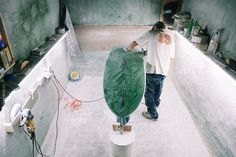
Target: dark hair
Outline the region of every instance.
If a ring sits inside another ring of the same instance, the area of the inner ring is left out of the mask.
[[[160,21],[156,22],[153,26],[152,30],[155,28],[153,27],[157,27],[160,31],[164,31],[162,30],[166,28],[166,27],[164,23]]]

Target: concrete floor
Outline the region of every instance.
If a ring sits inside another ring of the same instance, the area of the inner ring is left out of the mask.
[[[210,157],[210,155],[189,113],[174,86],[171,79],[167,76],[164,86],[161,104],[158,109],[160,116],[158,122],[153,122],[142,117],[141,112],[147,108],[141,103],[135,112],[131,116],[136,135],[133,157],[204,157]],[[92,103],[82,104],[78,111],[72,111],[68,108],[66,108],[64,103],[60,103],[59,132],[55,157],[111,157],[109,134],[111,131],[112,122],[115,121],[115,117],[107,106],[104,99],[100,101]],[[77,82],[70,82],[67,87],[67,90],[73,95],[79,99],[86,100],[96,99],[103,96],[103,75],[104,65],[108,54],[108,50],[111,45],[113,46],[116,42],[109,44],[109,40],[105,39],[93,39],[98,43],[94,44],[89,44],[85,42],[83,37],[79,31],[78,37],[80,36],[79,40],[80,46],[83,50],[82,58],[72,60],[80,69],[83,78]],[[50,128],[43,145],[43,150],[44,154],[52,154],[54,146],[55,132],[55,118]],[[94,31],[98,34],[106,34],[106,31],[110,28],[97,29],[98,32],[95,31],[96,28],[91,27],[84,30],[83,34],[89,33]],[[135,39],[142,34],[141,31],[137,31],[136,34],[126,41],[122,41],[124,44]],[[100,41],[108,42],[109,46],[104,48],[102,42],[100,48],[98,48],[99,42]],[[124,27],[120,27],[118,33],[113,32],[112,36],[118,36]],[[126,28],[126,33],[136,29],[134,28]],[[97,47],[98,50],[92,50]],[[146,28],[142,28],[143,32]],[[104,51],[98,51],[100,49]]]

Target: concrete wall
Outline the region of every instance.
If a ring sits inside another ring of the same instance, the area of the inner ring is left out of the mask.
[[[48,70],[48,65],[53,70],[58,79],[62,84],[65,87],[68,82],[67,74],[68,74],[70,67],[70,63],[69,59],[68,54],[67,44],[65,36],[53,47],[49,51],[44,57],[19,84],[20,88],[17,89],[10,94],[6,99],[6,103],[0,115],[0,157],[31,157],[32,143],[30,140],[19,127],[15,127],[15,133],[7,133],[4,129],[4,123],[10,122],[10,112],[15,103],[20,103],[23,107],[31,95],[31,91],[38,87],[36,91],[38,94],[38,99],[34,94],[32,98],[36,100],[27,103],[27,108],[31,108],[31,110],[34,115],[34,120],[36,128],[36,136],[38,141],[41,146],[51,124],[52,125],[56,125],[52,121],[54,117],[57,110],[58,98],[57,91],[52,81],[50,81],[42,86],[38,86],[38,80],[40,79],[43,73]],[[58,60],[60,60],[60,64],[58,64]],[[56,139],[50,139],[54,141]]]
[[[17,59],[25,59],[33,48],[42,44],[47,36],[54,34],[55,30],[59,23],[59,1],[57,0],[0,0],[0,12],[3,18],[3,21],[6,28],[7,33],[14,56]]]
[[[216,157],[232,157],[236,156],[236,119],[236,103],[235,99],[236,91],[236,79],[230,76],[226,71],[221,68],[213,61],[196,48],[180,34],[176,32],[176,55],[173,66],[170,71],[170,75],[182,99],[186,104],[193,117],[193,118],[207,145],[211,153]]]
[[[130,44],[133,41],[137,39],[143,34],[147,31],[151,29],[151,27],[149,26],[78,26],[75,28],[78,41],[82,52],[91,51],[109,51],[114,47],[116,47],[122,45],[126,46]]]
[[[197,0],[184,0],[182,10],[186,10],[190,12],[194,18],[198,20],[199,24],[203,26],[208,24],[208,29],[209,27],[211,34],[214,29],[218,28],[222,28],[224,29],[220,45],[220,49],[223,49],[223,55],[228,58],[230,58],[236,60],[236,39],[235,41],[236,35],[236,21],[234,16],[236,12],[235,13],[236,1],[234,0],[201,0],[195,1]]]
[[[154,23],[159,20],[161,4],[161,0],[66,0],[71,16],[72,21],[74,25],[149,25]]]

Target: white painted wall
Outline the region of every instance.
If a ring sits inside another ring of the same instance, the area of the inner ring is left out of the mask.
[[[207,144],[214,156],[225,156],[230,157],[236,156],[236,119],[236,81],[224,70],[202,52],[196,48],[186,39],[183,36],[176,32],[175,38],[176,46],[176,56],[170,72],[171,77],[183,101],[186,103],[187,107],[192,114],[193,118],[197,125]]]
[[[68,80],[67,76],[70,68],[70,62],[67,50],[66,38],[68,38],[68,34],[66,32],[57,42],[41,60],[31,71],[19,84],[20,88],[17,89],[10,94],[6,99],[6,103],[0,115],[0,157],[13,157],[18,156],[27,157],[31,157],[31,142],[27,136],[23,132],[20,128],[15,128],[15,132],[10,134],[5,132],[4,128],[3,123],[10,122],[10,112],[12,107],[15,103],[19,103],[23,106],[29,97],[30,98],[32,91],[36,90],[38,95],[38,99],[34,105],[33,103],[32,112],[34,115],[34,119],[36,127],[36,133],[37,139],[40,145],[42,144],[50,126],[56,112],[58,98],[56,89],[51,81],[43,86],[38,86],[39,81],[45,71],[48,71],[49,67],[53,70],[59,81],[66,87]]]

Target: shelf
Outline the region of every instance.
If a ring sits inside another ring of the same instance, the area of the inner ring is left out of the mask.
[[[4,28],[4,24],[3,23],[1,15],[0,18],[0,32],[2,37],[2,41],[4,42],[5,47],[4,49],[0,51],[1,52],[0,55],[1,64],[0,65],[4,68],[5,68],[4,72],[0,74],[0,80],[7,72],[7,71],[11,69],[15,64],[15,62],[12,52],[8,39],[6,32]]]
[[[14,63],[5,70],[4,71],[4,72],[0,74],[0,80],[3,76],[4,78],[4,76],[8,70],[12,68],[15,64],[16,63]]]

